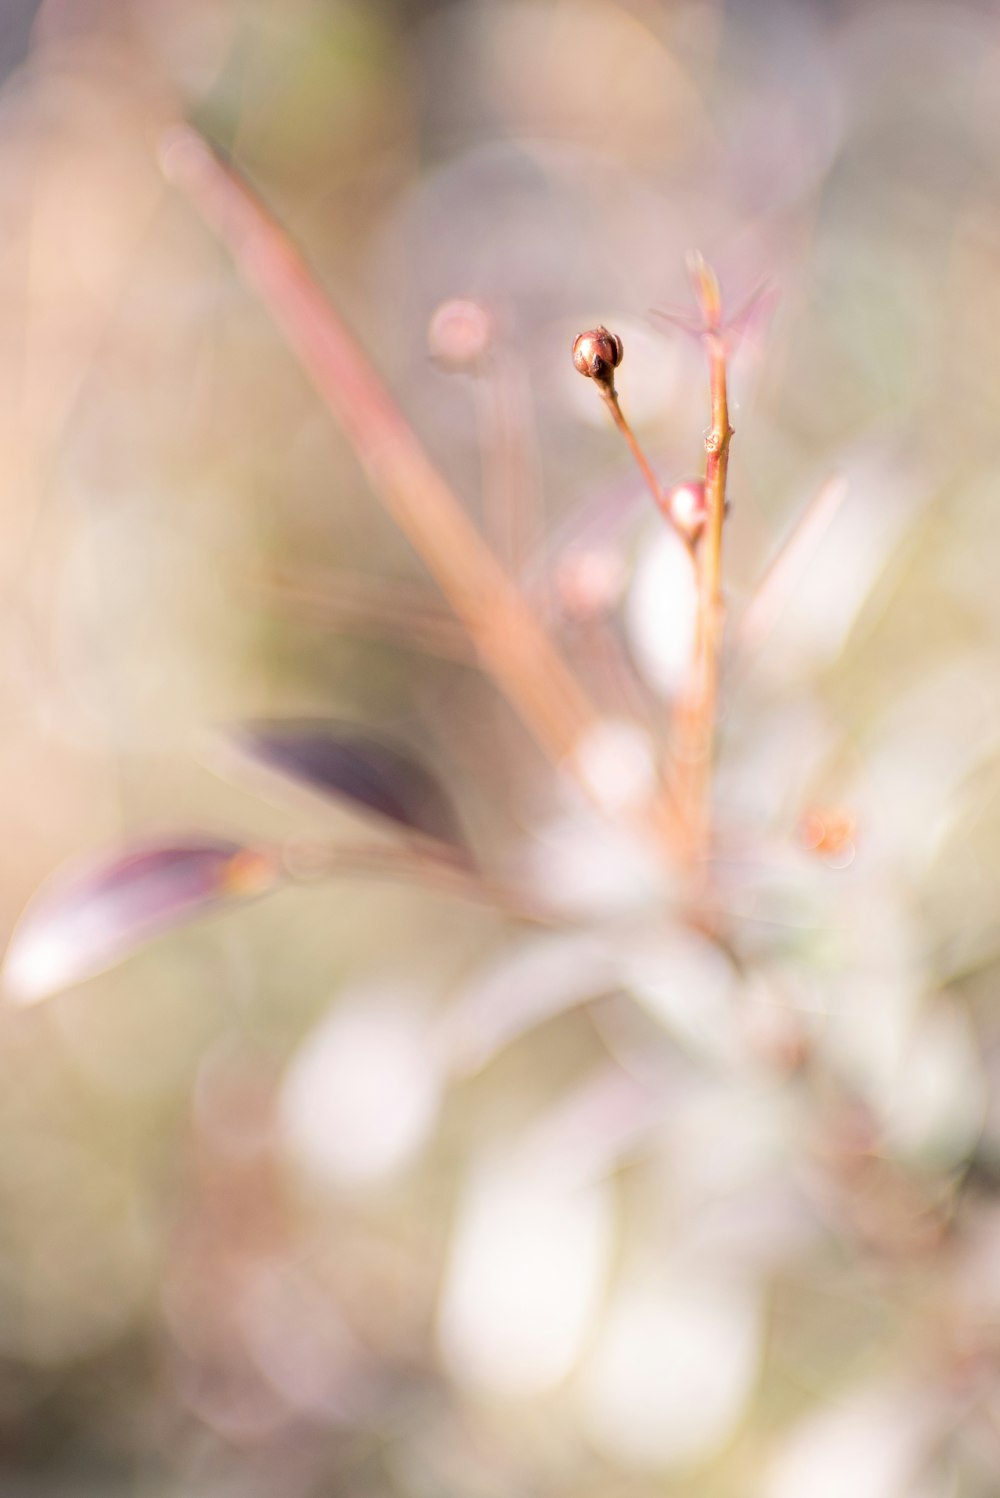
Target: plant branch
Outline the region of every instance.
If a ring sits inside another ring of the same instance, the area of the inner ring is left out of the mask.
[[[427,605],[425,590],[414,590],[398,582],[390,585],[351,573],[317,570],[287,572],[280,569],[252,581],[253,591],[265,606],[276,608],[279,612],[341,633],[385,641],[408,650],[420,652],[465,665],[479,665],[467,633],[449,611]]]
[[[726,345],[721,330],[721,308],[718,281],[700,256],[692,261],[691,274],[704,321],[704,336],[708,357],[712,424],[706,436],[705,491],[707,514],[705,533],[697,557],[698,590],[696,635],[691,680],[679,713],[677,759],[680,803],[684,810],[687,832],[687,855],[691,864],[705,859],[711,835],[710,795],[719,684],[719,659],[725,618],[722,588],[722,547],[730,441],[733,433],[729,418]]]
[[[531,416],[531,392],[525,388],[526,374],[519,367],[512,351],[495,346],[474,380],[474,395],[482,461],[482,499],[486,534],[513,578],[521,577],[529,551],[538,542],[540,505],[537,462]]]
[[[662,506],[662,492],[658,481],[621,408],[617,391],[613,390],[601,392],[617,428],[624,438],[658,508]]]
[[[661,514],[678,531],[691,553],[690,541],[677,526],[665,495],[621,408],[613,373],[622,361],[624,350],[621,338],[602,325],[581,333],[574,340],[572,354],[574,365],[579,373],[593,382],[607,407],[618,430],[624,438]]]
[[[431,892],[481,903],[515,919],[539,925],[565,924],[565,918],[558,911],[526,898],[515,888],[504,882],[482,874],[469,864],[428,852],[416,845],[407,846],[366,844],[336,845],[308,842],[288,842],[282,852],[282,866],[292,881],[305,883],[337,878],[384,878],[413,885]]]
[[[602,390],[601,394],[619,431],[623,436],[661,514],[683,542],[693,561],[693,549],[690,539],[678,526],[666,500],[666,496],[650,464],[621,408],[617,392],[613,387],[610,391]]]
[[[595,710],[533,613],[482,539],[317,282],[297,248],[232,167],[222,161],[196,132],[186,128],[173,132],[163,145],[164,173],[185,192],[230,251],[245,280],[256,291],[324,401],[347,434],[377,494],[427,566],[472,639],[479,658],[537,741],[555,763],[572,767],[574,751],[597,720]]]

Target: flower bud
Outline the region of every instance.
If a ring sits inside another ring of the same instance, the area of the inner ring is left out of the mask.
[[[691,544],[700,539],[708,519],[708,507],[704,482],[700,479],[689,479],[673,484],[664,497],[663,506],[677,531]]]
[[[572,355],[575,368],[584,376],[592,379],[610,392],[614,391],[613,371],[621,362],[623,355],[623,344],[619,336],[609,331],[601,324],[595,329],[580,334],[574,341]]]

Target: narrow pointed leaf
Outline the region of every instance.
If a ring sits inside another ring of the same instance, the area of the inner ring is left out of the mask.
[[[222,839],[193,837],[169,842],[135,844],[96,862],[58,872],[35,896],[16,927],[3,962],[3,986],[11,1001],[25,1006],[90,977],[123,959],[144,942],[227,900],[252,897],[274,886],[281,874],[271,855]]]
[[[334,720],[301,719],[297,720],[250,722],[238,732],[238,744],[253,760],[322,795],[344,801],[385,818],[410,831],[460,848],[464,841],[456,815],[447,796],[434,775],[415,757],[375,736]]]

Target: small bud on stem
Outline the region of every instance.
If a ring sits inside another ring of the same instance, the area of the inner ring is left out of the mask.
[[[693,547],[700,539],[704,532],[708,517],[708,505],[704,481],[700,478],[680,481],[671,486],[664,497],[663,506],[666,514],[678,532]]]
[[[572,353],[574,365],[580,374],[595,381],[605,398],[613,400],[616,396],[613,371],[621,363],[623,355],[623,344],[619,336],[609,331],[601,324],[595,329],[579,334],[574,342]]]
[[[666,502],[666,497],[621,408],[614,382],[614,371],[621,363],[624,353],[622,339],[600,324],[597,328],[579,334],[574,341],[572,352],[574,366],[582,375],[594,381],[616,424],[626,441],[658,508],[690,548],[691,541],[682,528],[675,523]]]

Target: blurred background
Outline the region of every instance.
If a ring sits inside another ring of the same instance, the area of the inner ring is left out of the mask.
[[[1000,1487],[1000,1027],[1000,757],[997,421],[1000,410],[1000,21],[992,4],[910,0],[5,0],[0,11],[0,453],[2,917],[6,934],[52,870],[137,835],[359,839],[358,817],[235,774],[218,746],[241,719],[329,714],[392,735],[436,770],[485,866],[564,906],[573,919],[541,931],[468,900],[371,878],[310,883],[175,931],[82,986],[0,1016],[0,1490],[14,1498],[383,1498],[748,1498],[994,1498]],[[691,584],[600,404],[568,359],[573,334],[602,320],[624,338],[621,399],[665,482],[698,473],[708,412],[702,350],[649,309],[690,304],[684,255],[700,248],[718,269],[729,304],[771,288],[736,351],[727,571],[731,629],[717,796],[726,952],[678,923],[645,847],[582,809],[484,678],[273,325],[156,158],[164,129],[187,118],[230,154],[296,238],[444,473],[533,599],[608,720],[595,771],[609,799],[626,799],[655,751],[691,645]],[[751,611],[757,579],[818,492],[839,498],[773,621]],[[471,301],[489,347],[475,367],[442,356],[442,302]]]

